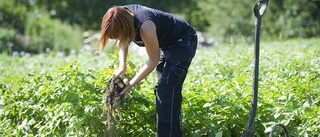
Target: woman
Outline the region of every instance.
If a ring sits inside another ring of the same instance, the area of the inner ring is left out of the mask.
[[[148,61],[130,81],[128,86],[122,91],[120,95],[124,95],[128,90],[138,83],[156,68],[158,78],[158,82],[155,87],[157,120],[157,131],[156,136],[163,137],[177,137],[182,136],[181,129],[181,118],[182,86],[187,74],[190,63],[196,52],[197,38],[195,30],[187,22],[180,18],[165,12],[139,5],[127,5],[123,6],[115,6],[110,8],[106,13],[103,18],[101,26],[101,35],[99,41],[101,44],[100,50],[104,49],[106,44],[109,39],[114,39],[117,41],[119,50],[119,67],[115,74],[123,77],[126,72],[126,60],[128,52],[128,46],[132,41],[139,46],[145,47],[148,57]]]

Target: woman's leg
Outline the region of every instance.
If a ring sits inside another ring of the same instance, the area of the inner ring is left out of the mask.
[[[157,73],[161,73],[161,77],[158,82],[157,86],[155,88],[156,100],[157,122],[157,137],[182,137],[181,128],[181,108],[182,96],[181,92],[183,83],[186,77],[190,62],[183,62],[178,64],[174,64],[168,61],[163,63],[163,67],[162,72],[158,71]]]
[[[196,52],[197,41],[197,37],[195,32],[192,28],[187,31],[186,35],[182,36],[181,39],[166,48],[161,54],[159,63],[157,67],[158,82],[155,88],[156,101],[157,121],[157,130],[156,137],[182,137],[182,129],[181,124],[182,120],[181,117],[182,87],[186,77],[191,61],[194,56]]]

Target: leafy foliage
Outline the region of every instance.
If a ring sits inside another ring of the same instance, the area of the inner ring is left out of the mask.
[[[113,75],[113,71],[118,63],[116,54],[104,54],[94,55],[90,53],[83,53],[79,55],[70,55],[62,58],[51,55],[45,55],[10,57],[1,53],[0,70],[1,75],[0,80],[0,134],[4,136],[102,136],[107,135],[105,121],[107,120],[106,109],[101,102],[105,93],[106,83]],[[224,46],[199,49],[196,56],[191,65],[183,90],[183,104],[182,108],[183,118],[183,135],[196,137],[205,136],[212,137],[217,136],[239,136],[244,132],[251,107],[251,96],[253,48],[250,43],[231,43]],[[299,39],[287,41],[266,43],[261,44],[259,83],[259,90],[258,109],[253,129],[261,136],[267,136],[274,124],[281,123],[287,127],[291,136],[319,136],[319,111],[320,51],[318,44],[319,39],[310,39],[306,40]],[[120,110],[122,118],[114,129],[117,136],[154,136],[156,121],[153,87],[157,81],[155,75],[151,75],[127,93],[123,106]],[[130,54],[128,64],[128,73],[125,77],[132,78],[142,65],[143,58]]]
[[[100,102],[100,94],[104,91],[96,85],[96,80],[101,80],[98,76],[94,76],[91,71],[83,72],[79,71],[76,64],[70,64],[63,68],[59,69],[51,75],[47,73],[41,74],[30,74],[20,81],[21,84],[17,90],[6,88],[2,89],[2,100],[4,100],[1,111],[2,121],[3,127],[8,127],[14,125],[13,128],[18,130],[13,130],[10,128],[2,129],[4,135],[26,136],[30,135],[51,136],[74,136],[95,135],[102,136],[104,130],[102,122],[102,112]]]
[[[79,51],[79,50],[82,46],[82,32],[80,28],[76,26],[71,26],[67,24],[62,23],[60,20],[50,19],[49,15],[42,13],[39,12],[29,13],[27,22],[25,27],[25,33],[30,39],[30,41],[26,43],[26,47],[25,50],[28,51],[32,51],[36,53],[39,52],[44,52],[48,48],[51,50],[57,51],[61,51],[67,54],[70,54],[71,50]]]
[[[15,39],[15,31],[10,29],[6,29],[0,28],[0,52],[7,52],[7,54],[10,54],[14,48],[14,47],[18,47],[19,45],[17,41]]]
[[[52,19],[47,11],[40,7],[34,7],[34,4],[22,2],[18,0],[16,1],[12,1],[0,0],[0,19],[1,23],[0,27],[1,31],[6,33],[1,34],[0,42],[2,43],[0,47],[1,47],[0,52],[7,52],[11,55],[13,51],[21,51],[35,53],[39,53],[44,52],[48,49],[63,52],[69,54],[73,50],[78,51],[82,45],[82,30],[79,26],[75,25],[71,25],[66,23],[62,23],[59,19]],[[9,33],[11,30],[14,34]],[[11,44],[11,46],[8,46],[8,43]]]
[[[255,1],[249,1],[231,0],[227,1],[213,0],[202,0],[198,1],[194,0],[164,0],[160,1],[156,0],[151,0],[147,1],[143,0],[92,1],[88,0],[77,1],[71,0],[50,1],[46,0],[0,0],[0,28],[12,29],[16,32],[34,40],[27,49],[38,50],[39,53],[48,46],[52,50],[68,50],[70,44],[75,45],[82,41],[74,37],[79,35],[85,30],[98,31],[100,27],[102,17],[109,7],[116,5],[122,5],[134,3],[148,6],[175,14],[184,18],[199,31],[204,32],[205,36],[214,38],[218,42],[228,42],[231,38],[237,41],[245,40],[252,41],[254,29],[253,25],[254,23],[253,8]],[[262,31],[262,36],[271,41],[275,39],[284,40],[290,38],[305,38],[318,37],[320,34],[320,18],[319,14],[320,5],[320,1],[316,0],[278,0],[274,1],[269,1],[269,6],[262,20],[262,26],[266,31]],[[37,29],[44,29],[36,35],[31,35],[25,34],[25,32],[36,31],[40,31]],[[39,27],[39,23],[43,24],[53,29]],[[53,45],[47,41],[55,40]],[[77,51],[77,46],[71,46]],[[49,38],[52,34],[55,38]],[[28,22],[30,17],[33,21]],[[35,22],[35,27],[31,24]],[[67,37],[71,39],[61,39]],[[34,17],[39,20],[35,21]],[[80,26],[81,30],[77,27]]]
[[[24,4],[18,3],[17,3],[13,0],[9,1],[5,0],[0,0],[0,20],[1,22],[0,27],[3,28],[14,29],[19,32],[23,32],[24,30],[24,26],[26,18],[26,15],[28,11],[26,6]]]

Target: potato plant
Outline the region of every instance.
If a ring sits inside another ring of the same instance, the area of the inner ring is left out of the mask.
[[[78,55],[72,55],[60,57],[54,54],[13,57],[0,53],[0,136],[7,136],[94,136],[108,136],[107,123],[107,109],[103,104],[103,98],[105,94],[106,85],[118,64],[116,54],[94,54],[90,52],[84,52]],[[206,136],[210,137],[235,136],[240,136],[245,130],[251,107],[253,63],[253,43],[237,43],[231,42],[223,46],[211,47],[199,49],[196,56],[191,65],[183,90],[183,103],[182,107],[183,121],[183,135],[197,137]],[[260,136],[268,136],[272,126],[277,123],[283,123],[287,128],[291,136],[319,136],[320,128],[320,104],[320,49],[318,43],[319,39],[300,39],[295,40],[261,43],[260,60],[258,109],[254,125],[255,132]],[[114,128],[114,136],[154,136],[156,127],[155,100],[153,87],[156,83],[156,75],[152,73],[144,80],[127,93],[123,105],[119,110],[121,118]],[[130,52],[126,78],[131,79],[142,65],[145,59]]]

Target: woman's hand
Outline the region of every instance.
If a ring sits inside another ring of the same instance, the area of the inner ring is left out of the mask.
[[[122,77],[123,78],[126,72],[126,67],[120,67],[115,71],[115,75],[118,76]]]
[[[127,85],[126,85],[122,92],[121,91],[120,96],[124,96],[127,91],[133,87],[130,83]]]

